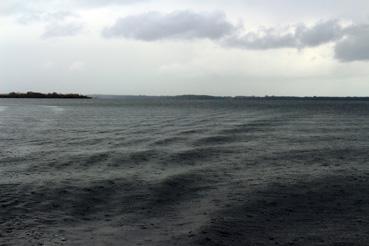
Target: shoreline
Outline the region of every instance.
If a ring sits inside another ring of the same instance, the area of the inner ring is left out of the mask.
[[[0,98],[14,98],[33,99],[92,99],[92,97],[78,94],[74,93],[65,94],[53,93],[48,93],[46,94],[37,92],[33,92],[21,93],[12,92],[8,94],[0,94]]]

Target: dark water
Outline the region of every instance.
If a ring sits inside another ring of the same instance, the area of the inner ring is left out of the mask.
[[[0,99],[0,245],[369,245],[369,102],[356,100],[195,100],[151,99],[109,100],[50,100]]]

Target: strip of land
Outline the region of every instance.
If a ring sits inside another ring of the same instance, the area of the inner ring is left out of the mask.
[[[37,92],[33,92],[21,93],[12,92],[8,94],[0,94],[0,98],[52,98],[71,99],[91,99],[91,97],[83,95],[77,94],[72,93],[68,94],[50,93],[45,94]]]

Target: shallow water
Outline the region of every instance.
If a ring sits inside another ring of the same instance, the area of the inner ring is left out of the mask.
[[[369,102],[356,100],[191,100],[158,98],[153,99],[99,100],[54,100],[0,99],[0,242],[9,245],[110,245],[166,245],[239,245],[240,241],[252,245],[290,244],[303,245],[351,244],[364,246],[369,240],[369,197],[369,172],[368,161],[369,139]]]

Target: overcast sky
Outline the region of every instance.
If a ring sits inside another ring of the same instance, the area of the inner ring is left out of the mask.
[[[0,0],[0,93],[13,91],[74,92],[89,94],[130,94],[165,95],[188,94],[234,95],[369,96],[369,0],[191,0]]]

